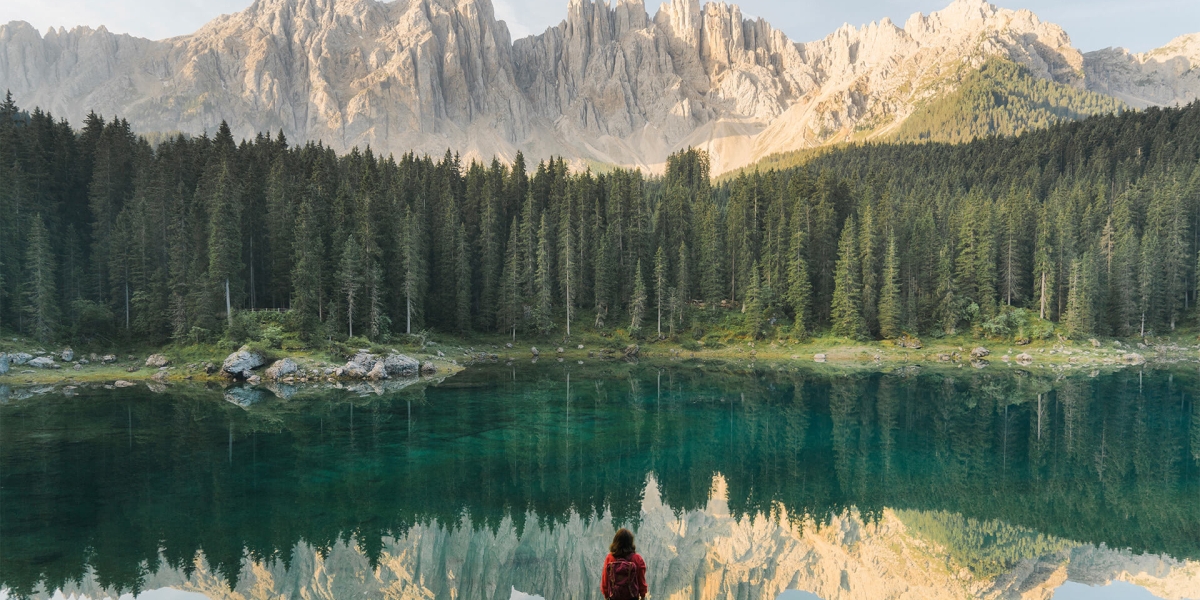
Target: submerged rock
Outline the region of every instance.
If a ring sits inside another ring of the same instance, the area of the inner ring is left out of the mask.
[[[827,362],[827,355],[823,353],[819,353],[814,355],[814,362],[823,363]]]
[[[1016,355],[1015,359],[1019,365],[1028,365],[1032,363],[1034,359],[1030,354],[1024,353]]]
[[[640,346],[636,344],[631,344],[624,349],[624,353],[625,357],[630,358],[638,357],[640,354]]]
[[[244,346],[237,351],[231,354],[226,358],[222,365],[222,371],[228,375],[233,377],[250,378],[252,370],[259,368],[265,364],[265,359],[260,353],[250,350],[248,346]]]
[[[118,389],[122,389],[126,388],[135,387],[137,384],[124,380],[118,380],[114,382],[113,386]]]
[[[10,364],[9,359],[7,354],[0,353],[0,375],[4,375],[8,373],[10,369]]]

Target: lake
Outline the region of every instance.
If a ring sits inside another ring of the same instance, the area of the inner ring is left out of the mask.
[[[377,393],[330,389],[251,391],[176,385],[166,390],[83,388],[32,395],[9,392],[0,411],[0,597],[50,597],[57,591],[97,598],[144,592],[151,598],[488,598],[599,599],[599,569],[616,526],[634,529],[654,598],[777,598],[844,598],[1087,597],[1087,591],[1134,590],[1148,598],[1200,598],[1200,410],[1197,372],[1179,368],[1051,377],[1007,367],[856,373],[789,367],[543,363],[477,365],[439,384]]]

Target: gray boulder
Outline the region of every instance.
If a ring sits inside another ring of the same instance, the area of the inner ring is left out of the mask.
[[[420,368],[419,362],[412,358],[402,354],[390,354],[383,362],[386,373],[389,377],[416,377]]]
[[[52,369],[58,367],[52,358],[46,356],[44,357],[38,357],[27,362],[28,366],[36,368],[47,369]]]
[[[64,362],[70,362],[74,360],[75,354],[71,348],[67,348],[62,350],[60,354],[61,358]]]
[[[10,369],[10,364],[8,355],[0,352],[0,375],[4,375],[8,373]]]
[[[429,376],[433,375],[437,373],[437,368],[435,364],[427,361],[421,367],[421,374]]]
[[[379,360],[377,356],[372,354],[365,350],[359,350],[346,364],[344,368],[348,371],[361,371],[365,374],[371,371]]]
[[[8,355],[9,362],[15,366],[24,365],[34,358],[31,354],[17,352],[19,353],[13,353]]]
[[[366,375],[367,379],[375,381],[385,380],[389,378],[383,361],[377,361],[371,370]]]
[[[265,364],[265,358],[260,354],[249,349],[249,346],[244,346],[237,351],[229,355],[222,364],[222,371],[230,376],[237,377],[250,378],[252,370],[259,368]]]
[[[111,355],[106,355],[101,358],[100,361],[105,364],[111,364],[117,362],[117,356],[109,354]]]
[[[971,357],[975,359],[980,359],[989,356],[990,352],[987,348],[983,347],[977,347],[971,351]]]
[[[158,368],[164,367],[170,364],[170,360],[161,354],[153,354],[146,360],[145,367]]]
[[[268,380],[277,381],[297,373],[299,368],[296,362],[289,358],[285,358],[272,364],[267,370],[265,375]]]

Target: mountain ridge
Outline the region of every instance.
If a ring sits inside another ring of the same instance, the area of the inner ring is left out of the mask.
[[[1200,94],[1200,36],[1184,36],[1162,48],[1138,55],[1117,48],[1084,54],[1073,48],[1066,32],[1029,11],[1001,9],[980,0],[956,0],[939,12],[912,15],[901,28],[887,18],[861,27],[844,26],[818,41],[796,43],[762,19],[746,19],[736,5],[695,0],[669,0],[651,16],[642,0],[568,0],[566,19],[540,34],[514,40],[487,0],[258,0],[246,10],[216,18],[189,35],[153,41],[96,28],[51,29],[43,36],[23,21],[0,25],[0,86],[12,90],[19,100],[78,122],[89,110],[125,117],[138,131],[212,132],[223,119],[239,137],[280,130],[294,140],[321,140],[339,150],[366,145],[389,153],[462,151],[464,157],[513,159],[518,150],[533,159],[555,156],[660,171],[669,152],[693,145],[711,153],[715,175],[777,153],[887,135],[901,125],[920,103],[952,91],[968,72],[997,57],[1020,64],[1040,78],[1113,96],[1134,107],[1188,103]]]

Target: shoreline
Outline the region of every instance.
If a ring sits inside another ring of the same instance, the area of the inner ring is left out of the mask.
[[[797,367],[827,371],[854,372],[887,372],[913,367],[951,371],[962,369],[984,372],[1017,368],[1028,372],[1081,373],[1107,371],[1143,365],[1161,366],[1183,363],[1200,363],[1200,345],[1186,346],[1168,340],[1152,346],[1114,341],[1097,345],[1044,340],[1021,346],[964,338],[936,340],[919,348],[902,347],[892,342],[855,342],[844,340],[821,339],[799,342],[782,340],[734,343],[717,349],[686,350],[680,342],[660,341],[623,343],[589,335],[568,346],[538,347],[537,342],[447,338],[405,355],[436,367],[436,375],[373,382],[366,378],[331,377],[326,371],[339,365],[336,359],[318,352],[273,353],[272,359],[292,358],[301,370],[299,375],[272,380],[264,376],[249,383],[205,370],[224,360],[210,354],[207,360],[190,348],[162,347],[153,354],[163,353],[169,362],[165,367],[146,366],[145,349],[139,354],[109,355],[111,362],[61,363],[54,369],[12,365],[8,373],[0,376],[0,386],[12,389],[43,388],[47,391],[89,386],[117,389],[145,385],[158,392],[157,387],[184,384],[204,386],[271,388],[281,386],[296,389],[350,389],[374,385],[379,388],[451,377],[479,363],[555,362],[597,366],[622,362],[638,362],[719,367],[772,368]],[[36,356],[62,356],[38,347]],[[270,360],[257,373],[264,375]]]

